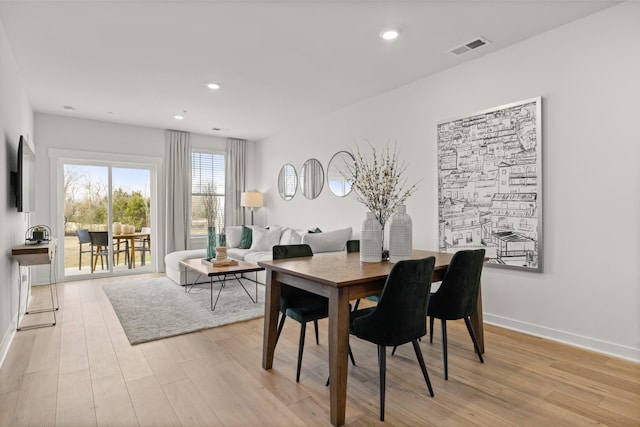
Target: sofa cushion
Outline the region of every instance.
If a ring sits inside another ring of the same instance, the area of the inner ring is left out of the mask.
[[[347,240],[351,239],[352,231],[351,227],[335,230],[323,233],[310,233],[302,236],[302,243],[307,244],[311,247],[314,253],[328,252],[341,251],[345,250]]]
[[[267,261],[272,260],[272,249],[268,249],[270,250],[250,252],[246,254],[244,261],[257,265],[258,261]]]
[[[242,235],[242,226],[229,226],[225,228],[226,237],[227,243],[227,248],[237,248],[240,246]]]
[[[279,244],[281,245],[298,244],[302,243],[302,235],[305,233],[289,228],[285,228],[282,233]]]
[[[227,256],[230,258],[241,261],[244,260],[246,254],[250,253],[251,251],[250,249],[230,248],[228,248],[227,252]]]
[[[242,231],[241,242],[239,246],[240,249],[248,249],[251,247],[252,241],[252,229],[249,227],[243,225],[242,227]]]
[[[266,229],[258,228],[253,229],[252,241],[251,248],[250,246],[251,251],[264,251],[271,250],[273,246],[278,245],[280,241],[281,236],[282,228],[278,227]]]

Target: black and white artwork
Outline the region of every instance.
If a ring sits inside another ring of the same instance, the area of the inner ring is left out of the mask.
[[[448,253],[464,249],[485,248],[489,266],[542,272],[542,196],[541,133],[541,96],[493,108],[473,114],[437,123],[438,169],[439,249]]]

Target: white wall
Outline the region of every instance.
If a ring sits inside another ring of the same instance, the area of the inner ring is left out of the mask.
[[[17,171],[17,152],[20,134],[32,140],[33,132],[33,115],[23,83],[18,72],[14,58],[5,33],[4,26],[0,20],[0,136],[3,146],[0,150],[0,187],[3,188],[0,206],[0,251],[4,254],[0,259],[0,365],[15,333],[18,297],[18,266],[11,256],[11,248],[24,242],[24,234],[29,225],[29,215],[17,212],[14,195],[10,183],[10,171]]]
[[[543,97],[544,274],[486,268],[483,275],[484,321],[640,361],[640,166],[640,133],[637,126],[640,94],[640,52],[640,2],[627,2],[468,63],[341,110],[258,143],[257,156],[263,160],[258,171],[260,189],[266,193],[265,208],[260,210],[260,224],[273,223],[328,229],[349,225],[358,231],[366,209],[352,198],[338,199],[325,188],[317,200],[307,200],[299,193],[288,203],[278,197],[276,179],[281,166],[289,161],[299,170],[306,158],[316,157],[326,167],[333,152],[358,144],[366,149],[366,139],[378,147],[397,141],[402,157],[409,162],[408,178],[411,183],[420,179],[419,190],[406,204],[414,224],[414,246],[425,249],[437,250],[436,122],[536,96]]]

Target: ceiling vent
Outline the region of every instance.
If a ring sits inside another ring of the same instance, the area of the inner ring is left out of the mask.
[[[467,52],[475,49],[490,43],[488,40],[482,37],[480,37],[447,51],[455,55],[460,55]]]

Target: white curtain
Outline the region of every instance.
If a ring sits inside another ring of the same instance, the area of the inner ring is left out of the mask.
[[[190,201],[191,185],[191,146],[188,133],[171,130],[167,130],[166,135],[168,144],[167,151],[167,161],[166,184],[167,193],[166,202],[166,251],[168,253],[189,249],[189,235],[191,215],[191,205]]]
[[[227,139],[225,161],[225,226],[241,225],[245,223],[243,210],[240,205],[241,194],[245,189],[246,140],[230,138]]]

